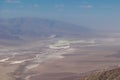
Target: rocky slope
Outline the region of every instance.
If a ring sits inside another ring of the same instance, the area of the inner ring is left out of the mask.
[[[100,72],[96,72],[92,74],[90,74],[90,75],[85,77],[79,80],[120,80],[120,68],[115,68],[117,69],[114,69],[106,71]]]

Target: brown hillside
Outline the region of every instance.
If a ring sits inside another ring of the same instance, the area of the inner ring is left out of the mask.
[[[120,80],[120,68],[116,68],[118,69],[113,69],[108,71],[98,72],[95,73],[85,77],[79,80]]]

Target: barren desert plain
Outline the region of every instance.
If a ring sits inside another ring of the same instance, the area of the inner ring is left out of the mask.
[[[1,45],[0,52],[0,72],[1,70],[0,76],[0,80],[80,80],[81,77],[86,75],[90,73],[100,71],[107,70],[115,68],[120,67],[120,53],[119,49],[120,45],[120,39],[117,35],[117,37],[109,37],[91,38],[87,38],[83,39],[79,38],[71,38],[73,39],[67,38],[55,38],[44,40],[34,41],[36,42],[17,46],[5,46]]]

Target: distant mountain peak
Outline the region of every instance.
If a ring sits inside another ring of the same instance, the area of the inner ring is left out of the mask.
[[[18,18],[4,19],[0,19],[0,38],[4,38],[1,36],[9,36],[9,39],[11,36],[11,38],[15,37],[16,38],[22,38],[27,37],[32,38],[37,37],[41,38],[39,37],[48,37],[54,34],[54,35],[59,36],[83,36],[90,35],[91,32],[92,34],[92,30],[88,28],[83,27],[78,25],[76,25],[69,23],[59,21],[55,21],[46,19],[37,18],[29,17],[31,18],[26,18],[20,17],[22,18]]]

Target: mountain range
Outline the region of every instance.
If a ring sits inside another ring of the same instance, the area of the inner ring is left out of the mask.
[[[43,38],[48,37],[52,35],[54,35],[58,37],[69,37],[67,36],[71,37],[72,35],[72,37],[79,36],[79,37],[84,36],[89,36],[93,34],[93,33],[92,29],[87,28],[79,25],[77,25],[70,23],[60,21],[52,20],[37,18],[12,18],[8,19],[0,19],[0,39],[10,39],[17,40],[29,38]]]

